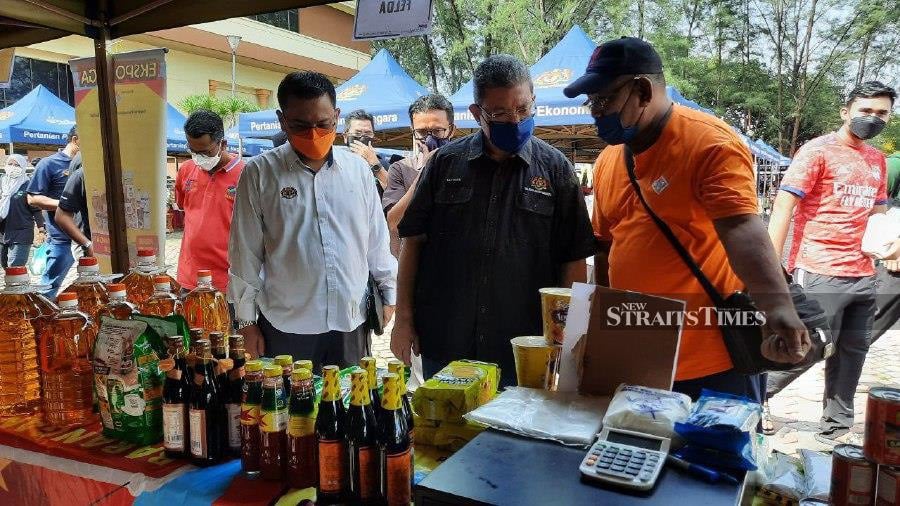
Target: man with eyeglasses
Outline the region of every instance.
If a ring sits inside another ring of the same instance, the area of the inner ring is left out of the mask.
[[[357,109],[347,115],[344,137],[347,148],[364,159],[368,163],[373,174],[377,180],[382,193],[388,184],[388,173],[387,169],[390,165],[388,158],[381,155],[374,149],[373,142],[375,134],[375,122],[374,117],[363,109]]]
[[[571,285],[586,278],[585,259],[596,251],[587,211],[572,165],[558,150],[533,136],[535,111],[533,86],[527,67],[513,56],[499,55],[487,58],[474,72],[474,102],[469,109],[481,126],[479,131],[442,147],[428,160],[399,228],[402,246],[398,284],[398,317],[391,338],[392,353],[409,364],[412,354],[421,354],[425,376],[430,378],[451,360],[468,358],[498,363],[502,371],[501,385],[515,385],[515,369],[510,339],[521,335],[539,335],[542,330],[539,288]]]
[[[287,134],[287,143],[250,159],[239,183],[229,253],[231,261],[229,297],[235,304],[239,331],[245,338],[246,349],[255,356],[287,354],[312,360],[316,368],[327,364],[354,365],[368,353],[368,332],[365,327],[367,282],[371,272],[385,302],[385,325],[391,320],[396,293],[396,259],[390,254],[388,232],[376,188],[367,162],[347,149],[333,149],[339,112],[334,86],[325,75],[314,72],[295,72],[286,76],[279,86],[277,96],[280,109],[277,113],[283,131]]]
[[[229,266],[228,245],[237,186],[245,163],[241,157],[228,152],[222,117],[210,110],[197,110],[187,118],[184,127],[191,159],[182,163],[177,172],[175,184],[175,205],[184,212],[184,230],[177,271],[177,280],[185,290],[193,290],[197,285],[197,270],[209,269],[212,274],[214,287],[223,292],[227,291]]]
[[[854,88],[839,113],[844,124],[836,131],[809,141],[798,150],[783,179],[774,204],[769,229],[776,250],[781,254],[793,218],[793,235],[787,263],[795,278],[827,312],[837,352],[826,360],[823,411],[816,440],[826,444],[846,443],[854,421],[854,398],[869,347],[876,310],[876,273],[873,259],[862,252],[862,239],[871,214],[886,212],[888,207],[886,159],[881,151],[865,142],[879,134],[885,127],[897,96],[895,89],[877,81],[868,81]],[[799,374],[778,374],[771,378],[774,388],[781,388]]]
[[[442,95],[436,93],[420,97],[409,106],[409,113],[413,138],[413,155],[393,163],[388,172],[388,184],[382,199],[391,235],[391,251],[394,256],[399,258],[400,242],[397,228],[407,209],[414,193],[409,190],[415,187],[422,169],[427,159],[442,146],[450,142],[455,131],[453,120],[453,105]]]
[[[591,114],[595,119],[598,136],[608,144],[597,160],[593,179],[595,191],[594,230],[602,245],[594,263],[597,282],[610,287],[666,296],[686,301],[688,312],[714,307],[704,289],[651,218],[638,197],[629,176],[625,157],[633,159],[635,178],[650,208],[665,222],[717,290],[726,297],[738,290],[748,289],[773,331],[785,341],[784,350],[771,339],[765,342],[761,351],[770,359],[793,363],[804,357],[809,336],[795,309],[777,258],[758,215],[754,173],[748,150],[730,127],[714,116],[673,104],[667,96],[661,58],[649,43],[636,38],[625,37],[598,45],[590,59],[585,74],[563,90],[570,98],[586,93]],[[761,400],[760,378],[736,373],[718,327],[701,323],[683,328],[673,389],[697,398],[704,387]]]

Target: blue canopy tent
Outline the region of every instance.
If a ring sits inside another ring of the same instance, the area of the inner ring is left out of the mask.
[[[59,145],[65,145],[68,133],[75,124],[75,109],[60,99],[43,85],[39,85],[19,100],[5,109],[0,110],[0,144],[21,143]]]
[[[269,139],[247,138],[241,138],[241,145],[243,152],[243,156],[254,156],[273,148],[273,142]],[[227,138],[229,152],[237,152],[238,148],[239,130],[237,124],[226,131],[225,137]]]
[[[593,125],[594,121],[587,109],[583,107],[584,97],[568,98],[563,94],[563,89],[582,74],[596,45],[580,26],[576,25],[551,49],[530,68],[530,74],[534,83],[536,112],[535,123],[537,127],[553,127],[562,126]],[[470,80],[449,98],[454,105],[456,125],[461,128],[478,128],[468,109],[473,99],[473,84]]]
[[[375,118],[375,130],[379,131],[410,127],[408,112],[409,105],[419,97],[428,94],[428,90],[413,79],[399,64],[387,50],[381,49],[369,63],[353,77],[336,88],[337,104],[344,115],[358,109],[364,109]],[[275,109],[257,112],[241,114],[239,120],[239,132],[242,137],[271,138],[281,131]],[[344,117],[339,120],[338,131],[342,133],[344,125]]]
[[[667,86],[666,89],[668,97],[674,102],[684,106],[710,114],[715,116],[715,112],[710,109],[706,108],[691,100],[684,97],[677,89],[672,86]]]
[[[167,152],[172,153],[187,153],[188,149],[186,136],[183,127],[186,120],[186,116],[173,106],[167,103],[166,111],[167,115],[166,120],[166,132]],[[267,139],[260,139],[244,138],[242,146],[244,156],[255,156],[268,149],[272,148],[272,141]],[[227,130],[225,136],[227,140],[229,151],[236,153],[238,149],[238,126],[234,126]]]

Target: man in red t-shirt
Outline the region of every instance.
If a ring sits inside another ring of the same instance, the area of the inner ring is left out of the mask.
[[[793,212],[793,236],[787,260],[788,269],[811,297],[819,301],[829,317],[837,352],[826,361],[823,414],[818,441],[835,444],[853,425],[853,400],[868,349],[875,310],[875,271],[872,259],[860,250],[869,215],[886,211],[888,202],[886,187],[887,178],[885,157],[880,151],[864,142],[879,134],[888,120],[897,95],[893,89],[877,81],[862,83],[851,92],[845,106],[840,111],[844,124],[839,130],[811,140],[798,151],[781,184],[769,226],[769,232],[777,252],[783,251]]]
[[[181,164],[176,178],[175,193],[177,206],[184,211],[184,231],[176,278],[183,288],[190,290],[197,286],[196,276],[199,269],[209,269],[212,273],[214,286],[221,292],[226,293],[229,276],[228,244],[237,185],[244,165],[241,156],[228,153],[222,118],[215,113],[207,110],[199,110],[190,115],[184,127],[192,159]]]

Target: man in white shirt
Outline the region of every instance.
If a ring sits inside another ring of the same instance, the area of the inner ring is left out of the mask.
[[[313,72],[294,72],[285,77],[278,88],[279,120],[289,142],[248,160],[238,185],[229,248],[230,269],[229,298],[234,302],[239,331],[245,338],[246,349],[254,356],[290,354],[299,359],[311,359],[316,368],[333,363],[345,367],[356,363],[369,351],[365,326],[366,282],[371,271],[385,302],[385,323],[391,319],[395,302],[397,262],[389,252],[389,236],[370,169],[362,158],[346,150],[332,150],[339,114],[334,87],[324,75]]]

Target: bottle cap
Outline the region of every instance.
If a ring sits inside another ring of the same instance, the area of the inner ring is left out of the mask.
[[[401,372],[405,370],[405,364],[401,361],[396,359],[388,360],[388,369],[390,372],[399,374]]]
[[[119,297],[123,298],[127,296],[126,286],[121,283],[112,283],[107,286],[110,297]]]
[[[298,360],[294,362],[293,367],[294,370],[301,369],[307,369],[311,372],[313,368],[313,364],[311,360],[302,359],[304,360]]]
[[[208,338],[211,344],[212,348],[217,348],[224,347],[225,343],[225,337],[223,333],[217,331],[213,331],[208,333]]]
[[[282,368],[276,365],[272,365],[265,367],[264,374],[266,378],[277,377],[282,376]]]
[[[18,283],[24,283],[30,281],[30,277],[26,267],[22,266],[17,267],[7,267],[5,271],[5,279],[7,284]]]
[[[196,355],[200,358],[211,358],[211,344],[209,340],[205,339],[200,339],[192,344],[192,349]]]
[[[19,275],[28,274],[27,268],[24,266],[17,266],[13,267],[7,267],[5,270],[5,274],[9,276],[10,275]]]
[[[238,334],[234,334],[229,336],[229,349],[235,351],[239,350],[243,350],[245,345],[245,341],[243,335]]]
[[[79,266],[94,266],[98,265],[98,259],[95,257],[83,257],[79,259]]]
[[[152,249],[139,249],[137,253],[138,257],[155,257],[156,255],[156,251]]]
[[[210,270],[206,269],[202,269],[197,271],[197,283],[212,283],[212,274]]]
[[[284,367],[287,366],[291,366],[293,362],[293,357],[290,355],[278,355],[274,357],[274,364]]]
[[[336,365],[327,365],[322,367],[323,376],[335,376],[335,377],[339,375],[340,371],[339,367]]]
[[[245,368],[247,372],[258,372],[263,370],[263,363],[259,360],[250,360],[245,364]]]
[[[312,378],[312,374],[310,370],[303,368],[293,369],[291,379],[292,377],[292,381],[297,382],[310,379]]]
[[[64,292],[59,295],[57,299],[58,305],[61,308],[66,308],[77,307],[78,303],[78,297],[76,293],[72,292]]]

